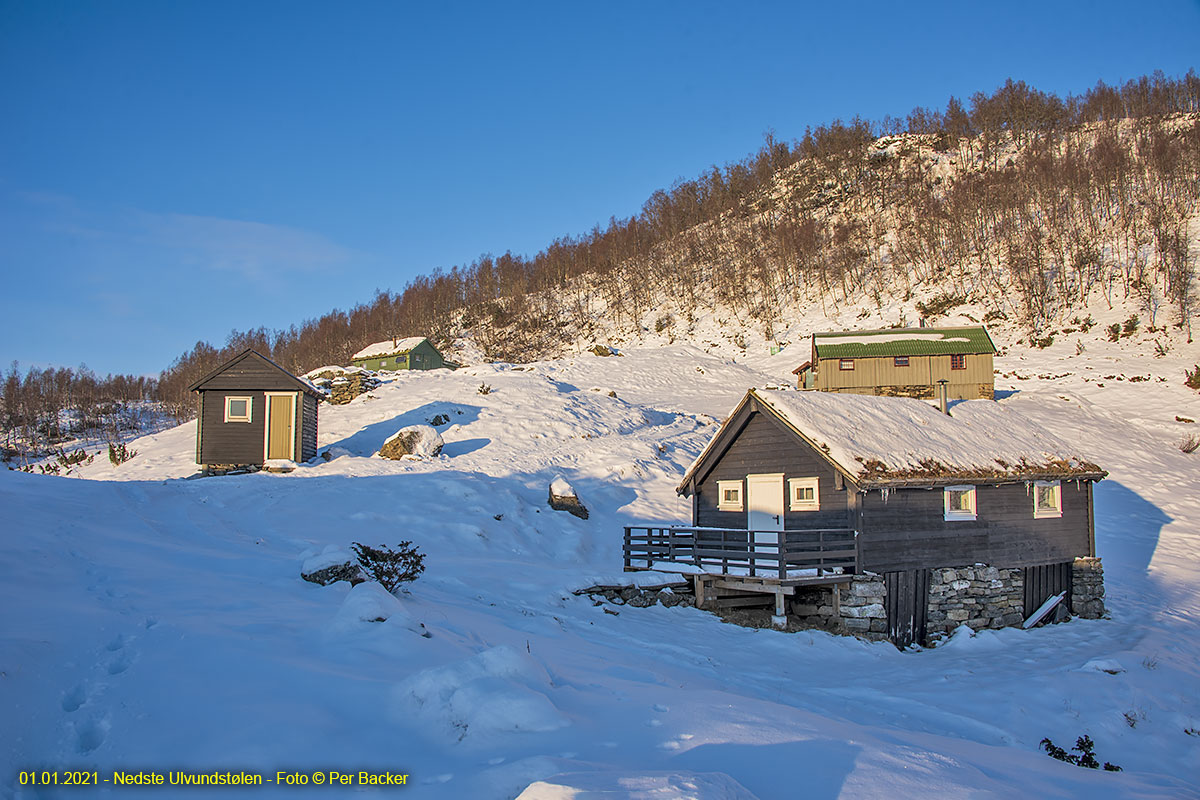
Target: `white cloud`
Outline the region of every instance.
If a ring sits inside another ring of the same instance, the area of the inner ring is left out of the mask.
[[[139,240],[174,251],[186,264],[203,268],[234,271],[252,277],[299,271],[313,271],[338,265],[348,260],[353,253],[320,234],[288,226],[222,218],[182,214],[156,214],[136,212],[133,223]]]

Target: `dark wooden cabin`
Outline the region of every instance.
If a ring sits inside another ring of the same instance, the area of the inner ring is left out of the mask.
[[[252,349],[248,349],[188,387],[199,394],[196,459],[208,471],[223,471],[245,467],[259,467],[270,460],[305,462],[317,455],[318,404],[323,396],[315,388]]]
[[[988,578],[1002,593],[1026,590],[1021,610],[1005,607],[1012,625],[1018,612],[1026,616],[1049,597],[1063,591],[1070,601],[1072,566],[1076,559],[1095,557],[1092,485],[1107,475],[1098,466],[1070,453],[1070,448],[1026,418],[990,400],[956,403],[948,416],[928,402],[905,398],[752,390],[741,401],[685,475],[677,491],[692,498],[691,528],[627,529],[626,564],[632,568],[630,530],[668,531],[645,539],[655,569],[669,569],[671,559],[726,576],[738,573],[737,588],[745,592],[749,578],[767,575],[782,611],[782,595],[807,582],[834,583],[850,574],[881,574],[890,592],[911,593],[902,607],[915,616],[910,641],[923,640],[931,570],[986,566],[1004,571]],[[889,597],[888,617],[895,616],[898,597]],[[998,614],[987,625],[997,627],[1003,617]]]

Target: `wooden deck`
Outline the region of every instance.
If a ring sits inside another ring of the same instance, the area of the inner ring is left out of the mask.
[[[765,579],[784,585],[793,585],[836,582],[855,571],[857,563],[854,531],[848,528],[772,531],[750,531],[742,529],[680,527],[625,527],[623,551],[625,571],[650,570],[714,574],[756,583]]]
[[[623,552],[625,571],[654,570],[689,574],[694,582],[698,608],[711,608],[761,604],[768,597],[774,600],[774,623],[779,626],[786,625],[786,597],[794,594],[796,587],[804,585],[831,585],[852,580],[857,564],[855,532],[847,528],[775,531],[750,531],[742,529],[679,527],[625,527]],[[840,593],[833,591],[835,608]]]

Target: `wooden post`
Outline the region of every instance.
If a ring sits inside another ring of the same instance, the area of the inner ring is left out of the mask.
[[[786,606],[786,601],[782,586],[777,586],[774,591],[775,599],[775,614],[772,619],[772,625],[776,628],[783,629],[787,627]]]

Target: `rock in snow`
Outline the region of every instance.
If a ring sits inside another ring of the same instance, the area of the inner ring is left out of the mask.
[[[360,582],[364,579],[355,556],[335,545],[328,545],[322,553],[306,559],[301,566],[301,576],[304,580],[323,585],[327,585],[339,581]]]
[[[430,425],[419,424],[403,428],[391,437],[385,441],[379,452],[381,457],[393,460],[398,460],[407,455],[422,457],[433,457],[440,453],[444,443],[440,434]]]
[[[581,519],[588,519],[588,509],[580,502],[574,489],[565,479],[562,475],[557,475],[549,487],[549,504],[552,509],[560,511],[565,511]]]

